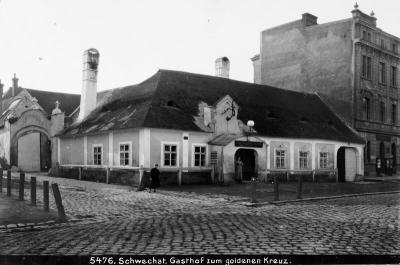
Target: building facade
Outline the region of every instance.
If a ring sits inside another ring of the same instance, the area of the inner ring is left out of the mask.
[[[298,20],[266,30],[261,33],[261,45],[260,54],[253,57],[254,73],[254,83],[266,84],[291,90],[307,92],[317,92],[323,100],[364,138],[366,143],[364,152],[366,173],[375,174],[377,165],[382,170],[392,165],[395,169],[399,161],[400,128],[399,123],[399,76],[400,58],[399,51],[400,39],[388,33],[377,27],[377,19],[373,13],[368,15],[359,10],[357,4],[350,18],[318,25],[316,16],[306,13]]]
[[[324,103],[317,95],[306,93],[289,91],[273,87],[229,80],[229,61],[226,57],[216,61],[217,77],[175,71],[161,70],[140,84],[109,90],[106,100],[99,101],[91,89],[96,89],[97,65],[93,65],[90,60],[99,61],[84,55],[84,75],[82,93],[80,109],[96,105],[57,135],[56,161],[63,167],[86,167],[104,169],[124,168],[129,169],[144,167],[147,171],[157,162],[162,172],[176,172],[181,169],[187,182],[195,181],[196,176],[190,172],[212,169],[226,183],[231,182],[235,179],[238,159],[243,162],[243,177],[246,181],[255,176],[264,177],[272,171],[285,172],[307,172],[314,171],[327,175],[337,169],[339,181],[353,181],[364,172],[362,161],[364,142],[355,131],[342,122]],[[87,79],[91,84],[87,87]]]

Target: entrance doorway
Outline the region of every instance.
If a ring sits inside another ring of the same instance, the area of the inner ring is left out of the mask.
[[[254,177],[257,177],[256,163],[256,159],[257,155],[255,150],[251,149],[238,149],[235,154],[235,165],[238,160],[240,158],[243,164],[242,165],[242,172],[243,180],[247,181]],[[235,166],[235,171],[236,169],[237,171],[237,167]],[[237,174],[237,172],[234,173]]]
[[[357,171],[357,157],[355,149],[351,148],[340,147],[337,153],[337,159],[338,177],[338,181],[341,182],[350,181],[354,181]]]
[[[17,164],[20,169],[24,171],[29,172],[48,171],[51,166],[51,150],[50,141],[47,135],[41,132],[37,131],[33,131],[22,135],[18,138],[17,145]]]

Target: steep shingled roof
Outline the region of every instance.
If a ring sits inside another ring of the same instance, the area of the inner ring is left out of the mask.
[[[297,92],[271,87],[216,77],[190,73],[166,70],[159,70],[156,74],[140,84],[121,88],[112,93],[111,97],[104,104],[99,106],[83,121],[68,128],[63,132],[63,136],[72,136],[103,131],[143,127],[172,129],[192,131],[201,131],[194,121],[193,117],[198,115],[198,106],[200,102],[204,102],[211,106],[219,99],[226,95],[230,95],[239,106],[238,119],[245,123],[250,119],[255,121],[255,129],[259,135],[275,137],[336,140],[340,141],[364,143],[363,139],[354,131],[341,121],[321,100],[317,95]]]
[[[31,89],[24,88],[29,92],[29,94],[33,97],[37,99],[40,105],[46,112],[46,113],[50,115],[55,106],[55,102],[58,100],[61,104],[60,108],[67,116],[73,112],[80,104],[80,94],[74,94],[54,92]],[[10,88],[3,97],[3,110],[7,108],[12,101],[12,92]],[[16,96],[24,89],[21,87],[17,87],[14,92],[14,95]]]

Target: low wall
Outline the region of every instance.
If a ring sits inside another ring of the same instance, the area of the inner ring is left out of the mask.
[[[132,186],[133,185],[139,185],[140,174],[138,170],[117,170],[110,170],[109,175],[108,183],[113,184],[119,184]],[[182,184],[186,185],[195,184],[207,184],[211,183],[211,176],[210,172],[206,171],[204,172],[182,172]],[[94,168],[83,168],[80,180],[106,183],[107,179],[107,174],[106,169]],[[54,176],[72,179],[79,179],[79,167],[60,167],[51,173]],[[161,186],[166,185],[178,185],[178,171],[160,171],[160,182]],[[147,182],[149,182],[150,176],[150,171],[143,171],[144,178],[148,179]]]
[[[117,170],[111,170],[109,176],[109,180],[108,180],[110,184],[115,184],[130,185],[130,186],[139,184],[139,171]],[[83,169],[82,172],[81,180],[97,182],[106,183],[107,178],[106,174],[107,174],[105,169],[95,169],[89,168],[87,169]],[[64,178],[75,179],[79,179],[79,169],[77,168],[60,167],[57,171],[52,174],[55,176]]]

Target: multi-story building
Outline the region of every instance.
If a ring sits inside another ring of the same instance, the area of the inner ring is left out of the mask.
[[[317,24],[317,17],[307,13],[303,14],[301,19],[266,30],[261,33],[261,46],[260,54],[253,57],[254,73],[254,83],[266,84],[291,90],[307,92],[317,92],[342,118],[365,138],[365,172],[375,172],[379,160],[383,158],[381,168],[385,168],[390,163],[395,166],[399,163],[398,146],[400,142],[399,109],[399,77],[400,59],[399,50],[400,38],[390,34],[377,27],[377,19],[372,11],[370,16],[359,10],[356,3],[351,18],[322,24]]]

